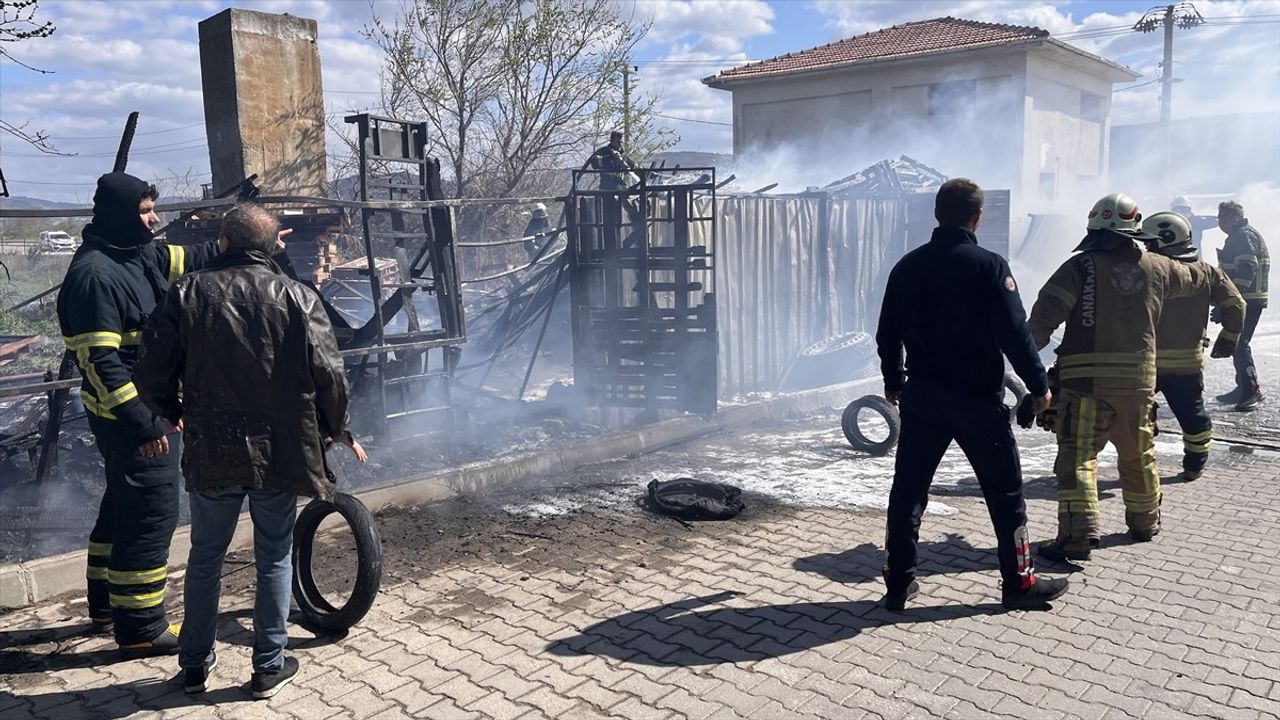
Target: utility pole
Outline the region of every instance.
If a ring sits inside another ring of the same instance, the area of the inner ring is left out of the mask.
[[[1165,182],[1169,182],[1171,166],[1171,127],[1173,75],[1173,46],[1175,25],[1183,29],[1189,29],[1204,23],[1204,19],[1191,2],[1181,2],[1161,7],[1155,7],[1148,11],[1133,27],[1135,31],[1149,33],[1162,26],[1164,31],[1163,58],[1161,65],[1161,91],[1160,130],[1163,171],[1161,175]]]
[[[623,72],[623,124],[624,142],[631,143],[631,111],[630,88],[630,79],[631,67],[629,61],[629,57],[624,61]]]

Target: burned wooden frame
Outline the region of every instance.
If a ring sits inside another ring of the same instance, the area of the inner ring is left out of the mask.
[[[685,168],[680,174],[697,178],[691,182],[672,182],[653,170],[637,170],[639,181],[623,189],[598,189],[601,171],[584,169],[574,172],[572,192],[565,208],[568,234],[575,386],[596,406],[679,410],[704,414],[715,413],[717,401],[717,337],[714,286],[715,168]],[[690,245],[693,225],[704,224],[706,245]]]

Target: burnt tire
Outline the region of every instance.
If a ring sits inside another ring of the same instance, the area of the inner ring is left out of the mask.
[[[868,395],[852,401],[843,411],[841,425],[844,435],[854,449],[871,455],[880,456],[886,455],[897,443],[901,428],[901,422],[896,408],[883,397],[872,395]],[[879,442],[873,441],[863,434],[858,424],[859,415],[865,410],[870,410],[880,415],[888,426],[889,431],[887,436]]]
[[[383,563],[381,538],[372,514],[356,497],[339,492],[331,502],[314,499],[299,513],[295,524],[292,557],[293,567],[293,596],[301,615],[301,624],[315,631],[339,632],[348,630],[363,618],[373,605],[379,590]],[[315,581],[312,555],[316,534],[322,521],[335,512],[341,515],[349,526],[355,539],[358,564],[356,577],[350,597],[342,607],[335,607],[326,600]]]
[[[874,339],[866,332],[851,332],[834,336],[809,345],[798,353],[779,384],[780,391],[796,391],[853,380],[864,375],[876,357]]]

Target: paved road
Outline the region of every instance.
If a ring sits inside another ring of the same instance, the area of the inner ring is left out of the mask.
[[[383,594],[366,621],[343,639],[318,638],[294,626],[291,646],[304,665],[299,681],[268,702],[248,701],[250,577],[243,555],[230,563],[218,666],[208,694],[189,698],[174,683],[174,659],[115,662],[108,640],[82,636],[84,603],[69,598],[0,617],[0,717],[76,717],[367,718],[828,718],[985,717],[1054,718],[1271,718],[1280,714],[1280,571],[1280,455],[1223,451],[1201,481],[1166,486],[1165,531],[1153,544],[1129,545],[1115,481],[1103,478],[1105,546],[1087,566],[1042,567],[1043,572],[1071,572],[1073,591],[1048,612],[1005,612],[1000,608],[994,554],[984,505],[961,467],[947,468],[936,504],[947,510],[927,516],[922,533],[922,596],[908,613],[891,614],[878,607],[883,519],[873,493],[800,492],[845,469],[849,485],[863,485],[865,460],[831,447],[801,453],[833,425],[831,412],[740,435],[725,435],[661,454],[601,464],[569,478],[544,478],[549,487],[391,512],[379,518],[388,554]],[[756,465],[795,451],[795,462],[762,473],[795,493],[753,494],[749,510],[734,521],[685,526],[640,511],[633,502],[648,477],[679,468],[717,472]],[[1055,509],[1048,480],[1031,480],[1030,511],[1036,539],[1051,531]]]

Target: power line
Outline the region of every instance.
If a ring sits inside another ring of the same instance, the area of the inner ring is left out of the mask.
[[[673,120],[685,122],[703,124],[733,127],[731,122],[710,121],[669,115],[653,112],[652,115],[663,118]]]
[[[20,184],[50,186],[62,186],[79,187],[96,185],[97,179],[89,180],[78,182],[62,182],[32,181],[13,178],[9,178],[8,182],[14,184]],[[211,172],[203,172],[199,173],[193,173],[190,175],[161,177],[149,178],[150,182],[160,182],[168,180],[182,180],[190,178],[192,179],[207,176],[211,176]]]
[[[207,147],[206,141],[198,138],[193,138],[164,144],[133,149],[130,152],[130,156],[138,155],[161,154],[166,152],[192,150]],[[0,152],[0,156],[15,157],[43,157],[88,158],[115,157],[116,150],[106,152],[86,153],[77,153],[67,156],[52,156],[42,153]]]
[[[114,135],[110,136],[64,136],[50,137],[49,139],[53,141],[82,140],[119,140],[120,135]],[[191,128],[204,126],[205,122],[200,122],[188,125],[162,130],[135,133],[136,136],[141,136],[154,135],[168,133]]]

